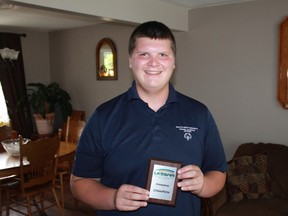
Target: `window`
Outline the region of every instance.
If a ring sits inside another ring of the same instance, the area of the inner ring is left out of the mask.
[[[10,124],[7,108],[5,99],[4,94],[2,88],[1,81],[0,83],[0,127],[5,125],[9,126]]]

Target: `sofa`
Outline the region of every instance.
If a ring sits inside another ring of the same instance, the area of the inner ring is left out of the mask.
[[[203,199],[202,205],[205,210],[203,214],[208,216],[282,216],[288,216],[288,146],[279,144],[265,143],[246,143],[240,145],[237,149],[232,159],[228,163],[227,180],[224,188],[218,194],[211,198],[207,199]]]

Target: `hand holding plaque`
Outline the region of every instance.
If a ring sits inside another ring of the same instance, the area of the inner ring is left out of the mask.
[[[147,180],[146,189],[150,191],[150,197],[148,202],[167,205],[176,205],[177,185],[178,180],[177,177],[177,170],[181,167],[181,163],[173,161],[154,159],[150,159],[149,170]]]

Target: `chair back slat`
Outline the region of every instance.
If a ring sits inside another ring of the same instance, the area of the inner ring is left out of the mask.
[[[67,123],[65,129],[64,127],[65,141],[67,142],[78,143],[83,130],[86,124],[86,122],[82,120],[75,120],[70,117],[67,118]]]
[[[60,139],[57,135],[56,137],[51,137],[34,141],[29,141],[25,144],[22,143],[22,139],[20,136],[20,161],[21,185],[22,193],[27,189],[31,188],[33,186],[42,185],[48,183],[54,183],[55,177],[57,172],[58,156],[59,155]]]

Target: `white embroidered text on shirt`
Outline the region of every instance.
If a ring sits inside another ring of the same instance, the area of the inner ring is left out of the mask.
[[[191,133],[196,131],[199,129],[195,127],[183,126],[176,126],[177,130],[178,128],[179,130],[184,132],[184,137],[188,142],[191,138],[192,140],[192,135]]]

